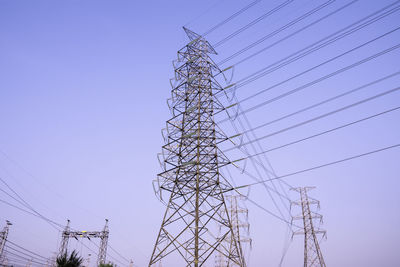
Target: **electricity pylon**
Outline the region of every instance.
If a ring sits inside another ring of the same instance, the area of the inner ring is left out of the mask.
[[[249,236],[249,231],[250,225],[248,222],[248,209],[239,204],[246,198],[242,195],[228,195],[227,198],[229,205],[228,211],[230,217],[232,221],[232,226],[234,230],[235,234],[236,241],[239,246],[239,250],[244,260],[243,262],[246,266],[245,257],[245,243],[248,243],[251,249],[252,240]],[[216,255],[215,267],[236,266],[233,262],[222,254]],[[234,240],[224,239],[224,245],[230,249],[234,247],[233,244]]]
[[[106,219],[105,225],[102,231],[71,231],[70,226],[70,220],[67,220],[67,224],[62,234],[62,238],[60,247],[59,251],[59,255],[64,255],[67,251],[69,238],[74,238],[78,240],[78,238],[86,238],[90,240],[93,238],[100,238],[101,241],[100,244],[97,262],[97,266],[106,262],[107,245],[108,241],[109,234],[108,223],[108,219]]]
[[[0,233],[0,263],[3,263],[4,259],[4,254],[3,256],[4,249],[7,239],[9,231],[9,226],[13,224],[7,220],[6,221],[6,225]]]
[[[322,215],[319,214],[311,210],[310,205],[317,205],[319,210],[319,201],[309,197],[307,194],[308,191],[316,187],[300,187],[298,188],[292,188],[292,190],[297,191],[300,195],[300,200],[291,202],[292,205],[299,206],[301,207],[301,215],[295,216],[294,215],[293,220],[302,220],[304,229],[299,231],[294,232],[293,235],[297,235],[299,234],[304,235],[304,267],[326,267],[318,241],[317,236],[321,234],[326,238],[326,231],[319,229],[319,225],[316,224],[322,224]]]
[[[240,252],[224,197],[224,193],[232,190],[232,186],[221,176],[219,168],[230,163],[217,145],[228,139],[216,125],[214,118],[215,113],[225,110],[214,94],[223,90],[213,76],[221,72],[208,55],[217,53],[203,37],[185,28],[184,29],[190,40],[188,44],[178,52],[178,66],[175,66],[175,79],[179,84],[172,89],[172,98],[168,101],[173,117],[167,121],[167,132],[166,143],[163,147],[163,158],[162,163],[164,171],[158,175],[158,185],[161,193],[166,192],[170,194],[166,209],[150,261],[148,266],[154,266],[171,253],[176,253],[182,257],[186,266],[203,266],[207,260],[211,261],[216,254],[221,253],[237,265],[244,266],[244,261]],[[232,250],[222,246],[222,242],[227,239],[234,240]],[[221,228],[221,236],[217,234]]]

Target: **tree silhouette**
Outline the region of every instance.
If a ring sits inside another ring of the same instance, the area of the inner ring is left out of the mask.
[[[57,267],[81,267],[83,262],[83,258],[79,256],[77,252],[75,250],[69,255],[69,257],[67,252],[59,256],[58,256],[56,261]]]

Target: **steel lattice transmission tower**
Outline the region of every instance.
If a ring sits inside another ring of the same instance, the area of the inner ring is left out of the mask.
[[[239,246],[239,250],[244,260],[245,258],[246,250],[245,244],[248,243],[251,250],[252,240],[249,236],[250,225],[248,222],[248,209],[240,204],[247,198],[242,195],[227,195],[228,204],[228,210],[236,240],[228,239],[224,239],[224,245],[229,248],[233,248],[234,242],[237,242]],[[236,266],[233,262],[222,254],[217,254],[215,260],[215,267]],[[246,261],[242,262],[246,264]]]
[[[214,120],[214,115],[225,109],[215,96],[217,92],[223,90],[214,77],[221,72],[208,55],[217,53],[203,37],[184,28],[190,40],[188,44],[178,52],[178,66],[175,66],[175,80],[179,83],[172,90],[172,97],[168,102],[173,116],[167,123],[167,132],[166,143],[163,147],[163,158],[162,163],[164,171],[158,175],[158,184],[160,191],[171,193],[150,261],[149,266],[153,266],[172,253],[180,255],[187,266],[203,266],[208,259],[212,263],[216,254],[221,253],[237,265],[244,266],[244,262],[237,241],[233,242],[231,249],[222,245],[224,239],[236,240],[231,220],[224,197],[224,193],[232,190],[232,186],[220,175],[219,168],[230,163],[217,146],[228,139],[217,126]]]
[[[291,203],[293,205],[301,207],[301,215],[295,216],[294,215],[293,220],[302,220],[304,229],[293,233],[294,235],[299,234],[304,235],[304,267],[326,267],[321,250],[319,245],[319,241],[316,235],[323,235],[323,237],[326,237],[326,231],[319,228],[319,226],[322,222],[322,215],[319,214],[311,210],[311,205],[317,205],[319,210],[319,201],[309,197],[307,193],[310,190],[316,187],[300,187],[298,188],[294,188],[291,190],[297,191],[300,195],[300,199]]]
[[[102,231],[71,231],[70,226],[70,220],[67,220],[67,224],[62,234],[62,238],[60,247],[59,251],[59,255],[62,255],[66,253],[68,248],[68,242],[71,237],[76,239],[81,238],[86,238],[90,240],[92,238],[100,238],[101,242],[100,243],[98,257],[97,262],[97,266],[106,263],[107,246],[109,234],[108,223],[107,218],[105,225]]]
[[[11,222],[10,223],[7,219],[6,224],[6,225],[0,233],[0,263],[3,263],[5,259],[3,254],[5,245],[6,243],[9,231],[9,226],[12,225]]]

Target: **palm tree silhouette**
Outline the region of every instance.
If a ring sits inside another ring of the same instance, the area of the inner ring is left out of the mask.
[[[79,256],[77,252],[74,250],[68,257],[68,253],[67,252],[57,257],[56,264],[57,262],[57,267],[81,267],[83,262],[83,258]]]

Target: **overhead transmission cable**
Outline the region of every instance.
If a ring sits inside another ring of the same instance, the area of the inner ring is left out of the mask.
[[[5,246],[5,247],[12,250],[16,253],[19,253],[25,256],[27,256],[38,261],[43,261],[43,259],[46,260],[48,259],[44,257],[40,257],[40,258],[36,256],[34,256],[23,251],[17,249],[8,245]]]
[[[294,225],[282,216],[280,216],[271,211],[259,204],[253,200],[252,200],[246,195],[245,195],[235,189],[237,188],[235,184],[234,187],[235,188],[228,190],[230,191],[234,190],[237,194],[242,196],[247,200],[248,200],[255,205],[270,215],[284,222],[289,226],[290,225],[295,226],[298,228],[302,228],[302,227],[295,225]],[[229,172],[229,169],[226,170]],[[233,179],[232,180],[233,182]]]
[[[378,16],[369,20],[353,29],[351,29],[331,39],[328,39],[329,38],[333,36],[347,28],[353,26],[350,25],[304,48],[293,53],[288,56],[273,63],[241,79],[230,85],[227,91],[237,90],[245,85],[258,79],[283,67],[296,61],[322,48],[339,40],[344,37],[357,31],[399,10],[400,6],[396,6],[398,7],[393,8],[385,13]],[[336,60],[336,57],[321,63],[286,80],[284,82],[288,81],[302,75],[327,63],[333,60]],[[357,24],[361,21],[377,13],[388,7],[386,7],[364,18],[353,24]],[[260,92],[253,95],[248,98],[254,97],[259,94],[270,89],[265,89]],[[328,38],[327,42],[322,43],[315,47],[312,47],[319,43]],[[311,49],[307,51],[310,47]],[[344,55],[339,55],[340,57]]]
[[[244,195],[238,191],[236,189],[243,188],[243,186],[240,186],[235,189],[233,189],[239,194],[245,197],[247,201],[251,202],[251,203],[267,213],[272,216],[284,222],[288,225],[291,225],[296,227],[300,229],[304,228],[302,227],[292,223],[285,219],[273,213],[264,207],[253,200]]]
[[[7,244],[10,244],[16,247],[36,256],[47,260],[48,258],[41,255],[25,248],[9,240],[7,240]]]
[[[320,136],[339,130],[368,120],[378,117],[382,115],[397,111],[400,109],[400,106],[393,108],[365,117],[352,122],[341,125],[309,136],[281,145],[263,151],[258,153],[259,154],[263,154],[277,150],[296,144]],[[252,155],[247,156],[249,157],[254,157],[258,155],[256,154]]]
[[[278,193],[278,191],[274,185],[272,181],[271,184],[273,184],[273,188],[270,188],[268,185],[264,184],[264,186],[272,202],[278,211],[281,217],[285,217],[279,206],[276,202],[270,191],[270,190],[276,193],[279,197],[284,207],[288,209],[285,205],[283,200],[282,199],[281,194]],[[257,166],[257,164],[263,168],[269,178],[269,175],[266,167],[258,160],[251,158],[250,158],[258,177],[262,177],[262,176]],[[247,147],[241,147],[240,150],[247,156],[251,154],[247,151]],[[247,175],[255,180],[261,180],[261,178],[257,179],[256,176],[249,176],[247,172],[246,173]],[[237,134],[238,130],[234,124],[233,122],[232,124]],[[253,153],[257,152],[257,151],[253,145],[252,143],[252,147],[255,152]],[[245,171],[244,169],[240,170],[244,173]],[[242,128],[244,129],[243,125],[241,124]]]
[[[7,252],[5,253],[10,254],[21,259],[27,260],[29,262],[38,263],[36,264],[41,264],[45,265],[46,263],[46,262],[35,260],[31,258],[26,258],[25,256],[21,256],[21,255],[15,253],[8,250],[7,251]]]
[[[48,223],[54,228],[58,231],[61,230],[59,228],[61,228],[62,230],[62,225],[44,216],[40,213],[38,212],[28,203],[13,189],[0,177],[0,181],[4,184],[6,185],[6,187],[16,195],[20,201],[17,201],[22,205],[30,210]],[[17,199],[13,197],[13,199],[14,199],[16,200]],[[56,227],[60,227],[58,228]]]
[[[123,265],[126,265],[111,255],[109,254],[111,253],[107,253],[107,256],[113,259],[119,263]],[[100,248],[97,244],[90,239],[88,240],[98,248]],[[123,259],[125,260],[129,262],[129,261],[124,258]],[[110,245],[106,245],[109,247],[110,247]],[[113,251],[115,250],[113,249],[112,249]]]
[[[299,59],[321,49],[326,46],[337,41],[362,29],[390,15],[398,10],[398,6],[391,9],[381,14],[379,14],[399,2],[400,1],[396,1],[360,19],[353,23],[342,28],[305,47],[274,63],[250,75],[255,75],[260,72],[294,56],[300,54],[298,59]],[[234,64],[235,65],[241,64],[251,58],[283,41],[304,30],[318,23],[322,20],[347,7],[348,7],[348,4],[337,10],[308,25],[298,30],[275,42],[248,56]],[[244,48],[238,55],[234,54],[223,60],[225,62],[221,62],[217,64],[222,64],[247,51],[248,49]],[[350,2],[349,5],[354,3]],[[308,52],[307,49],[311,49]],[[299,54],[305,51],[305,53]],[[373,16],[378,15],[375,17]]]
[[[186,23],[185,23],[184,27],[186,28],[195,21],[202,17],[213,9],[217,6],[223,3],[226,0],[220,0],[222,1],[218,1],[214,3],[205,10],[202,12],[197,16],[193,18],[189,21]]]
[[[255,0],[244,7],[227,18],[221,22],[212,27],[202,34],[202,36],[205,36],[209,34],[218,28],[222,26],[230,21],[244,12],[253,6],[262,1],[260,0]]]
[[[282,83],[286,82],[303,75],[309,72],[327,64],[336,60],[344,56],[360,49],[389,35],[392,34],[400,29],[400,27],[397,27],[393,29],[370,40],[352,48],[342,53],[322,62],[312,67],[293,76],[288,79],[283,81]],[[294,61],[295,58],[289,61],[275,67],[254,77],[239,84],[238,84],[236,88],[242,87],[243,86],[259,78],[280,68]],[[257,93],[245,98],[246,99],[240,100],[243,102],[255,97],[256,96],[266,91],[271,90],[269,89],[266,89],[262,90]],[[400,5],[399,8],[400,10]]]
[[[230,190],[235,190],[255,185],[271,181],[271,180],[275,180],[284,178],[311,171],[329,166],[334,165],[348,161],[363,157],[377,153],[396,148],[400,147],[400,143],[398,144],[397,144],[385,147],[367,152],[342,159],[330,162],[305,169],[279,176],[261,181],[236,187],[236,188]]]
[[[219,46],[236,36],[254,25],[268,17],[286,6],[295,0],[287,0],[274,8],[268,11],[262,15],[244,26],[232,33],[227,36],[213,45],[214,47],[218,47]]]
[[[268,184],[263,184],[274,205],[283,219],[285,217],[282,212],[270,191],[271,191],[277,194],[282,204],[286,209],[290,216],[290,211],[285,203],[284,198],[290,201],[290,200],[286,192],[281,183],[285,181],[278,180],[278,183],[284,195],[281,194],[273,182],[271,182],[272,188],[267,185]],[[270,177],[269,171],[273,176],[277,176],[276,175],[267,157],[263,154],[265,160],[270,167],[271,171],[263,164],[262,159],[257,157],[256,159],[250,158],[250,162],[251,161],[258,175],[259,179],[244,169],[246,168],[241,169],[240,171],[256,181],[261,180],[261,174],[257,166],[261,166],[262,170],[264,170],[267,176]],[[247,147],[239,148],[245,155],[249,155]],[[241,121],[240,117],[238,117],[237,120],[240,126],[244,131],[245,127]],[[231,119],[232,125],[237,134],[239,132],[233,120]],[[251,147],[255,153],[259,151],[252,142]],[[250,123],[245,114],[244,116],[245,122],[249,125],[250,129],[251,127]],[[256,142],[260,150],[262,150],[261,144],[258,142]],[[246,132],[245,136],[250,140],[250,138]],[[288,224],[288,229],[291,230],[291,225]],[[251,133],[256,137],[254,132]],[[285,182],[289,187],[292,187]]]
[[[259,141],[266,138],[280,134],[287,131],[310,123],[335,114],[342,111],[349,109],[368,102],[378,98],[395,92],[399,90],[400,86],[395,88],[391,89],[370,97],[364,99],[356,102],[323,114],[312,118],[290,126],[274,132],[263,136],[258,138],[258,139],[248,141],[248,142],[241,144],[241,146],[244,146],[249,144],[253,142]],[[225,150],[223,151],[225,152],[230,151],[236,148],[238,146],[234,146]]]
[[[1,202],[15,208],[20,210],[26,213],[31,215],[42,219],[42,217],[40,217],[40,216],[36,214],[21,208],[15,205],[4,200],[0,199],[0,203]]]
[[[287,29],[301,21],[309,17],[315,13],[335,2],[335,0],[330,0],[311,10],[293,20],[281,27],[271,32],[254,42],[243,48],[221,61],[216,64],[221,65],[252,48],[271,38],[281,32]],[[340,11],[354,3],[359,0],[354,0],[347,4],[317,20],[295,32],[298,33],[307,28],[312,26],[319,22]],[[293,32],[290,37],[296,35]],[[234,64],[238,66],[238,63]],[[286,39],[289,37],[285,37]]]
[[[235,115],[237,116],[254,110],[271,103],[288,96],[305,89],[320,82],[337,75],[356,67],[377,58],[395,50],[400,48],[400,43],[391,47],[358,61],[352,64],[346,66],[312,81],[289,91],[275,97],[253,106]],[[275,84],[257,93],[243,99],[237,103],[242,103],[260,94],[270,90],[276,87],[285,83],[290,80],[295,78],[310,70],[310,68],[304,72],[295,75],[285,80]],[[229,117],[218,122],[219,123],[229,120]],[[399,26],[396,30],[400,28]]]
[[[117,251],[110,245],[108,245],[109,248],[120,257],[126,261],[129,262],[131,261],[129,260],[122,255]]]
[[[320,106],[328,103],[343,97],[367,88],[378,83],[399,75],[400,75],[400,71],[398,71],[368,83],[337,95],[319,102],[306,107],[291,113],[285,115],[267,122],[250,129],[247,130],[240,134],[244,134],[247,131],[257,130],[264,127],[280,121],[302,113],[304,112]]]
[[[39,184],[50,193],[54,194],[56,196],[61,199],[65,199],[65,197],[58,192],[57,192],[53,189],[49,187],[29,171],[20,163],[16,160],[12,158],[4,151],[0,149],[0,154],[3,154],[3,156],[21,170],[27,175],[31,177],[31,178],[35,180],[35,182]],[[86,213],[89,213],[94,216],[103,219],[102,217],[94,213],[93,212],[92,210],[88,209],[85,208],[80,205],[76,204],[73,200],[69,199],[67,203],[74,205],[75,207],[80,209]],[[65,226],[60,224],[62,228]]]

